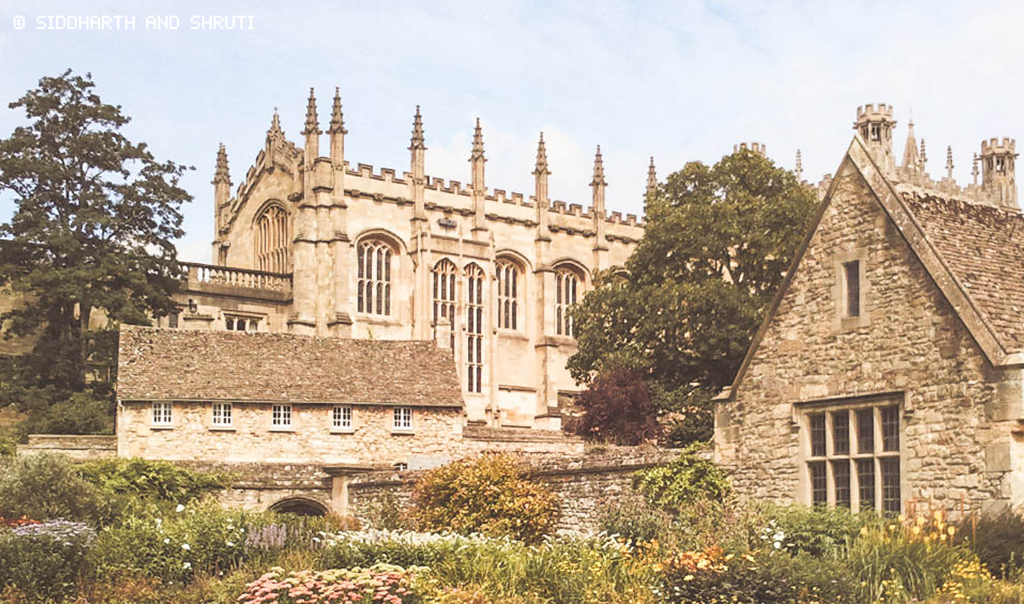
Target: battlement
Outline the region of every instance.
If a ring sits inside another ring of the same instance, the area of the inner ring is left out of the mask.
[[[983,140],[981,144],[982,156],[1001,154],[1015,154],[1015,139],[1005,137],[1001,139],[993,137],[987,140]]]
[[[857,122],[868,121],[892,121],[893,115],[893,106],[885,103],[876,104],[867,104],[862,106],[858,106],[857,111]]]
[[[763,156],[767,156],[766,145],[758,142],[742,142],[733,145],[733,152],[735,153],[741,150],[748,150],[752,152]]]

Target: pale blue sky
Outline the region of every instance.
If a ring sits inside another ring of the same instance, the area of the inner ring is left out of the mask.
[[[908,112],[912,105],[917,134],[927,140],[930,173],[943,174],[946,145],[953,145],[958,180],[970,179],[970,156],[987,136],[1024,136],[1024,56],[1019,39],[1024,3],[884,2],[305,2],[169,3],[0,1],[0,136],[7,136],[24,116],[5,107],[43,77],[70,68],[92,72],[103,100],[120,104],[133,119],[128,136],[148,142],[158,157],[196,166],[184,182],[196,201],[185,209],[187,235],[179,245],[183,259],[208,262],[212,229],[212,174],[217,142],[225,142],[236,186],[260,149],[275,105],[279,107],[285,134],[299,142],[309,86],[317,88],[321,122],[326,125],[333,88],[340,85],[345,111],[348,161],[408,170],[408,142],[414,105],[422,105],[427,139],[427,173],[468,182],[473,119],[479,115],[485,130],[488,186],[530,194],[537,133],[543,129],[549,147],[552,197],[587,205],[594,146],[600,143],[605,159],[609,209],[640,214],[648,156],[655,155],[660,177],[692,160],[714,161],[740,141],[760,140],[776,162],[792,168],[796,149],[802,148],[806,178],[815,181],[835,168],[851,137],[856,105],[879,101],[895,104],[898,123],[896,154],[901,157]],[[38,15],[120,15],[135,15],[135,31],[42,31],[34,29]],[[254,30],[189,31],[191,15],[253,15]],[[146,15],[178,16],[182,25],[178,31],[146,31]],[[0,222],[10,216],[12,204],[0,200]],[[27,18],[26,29],[13,28],[17,15]]]

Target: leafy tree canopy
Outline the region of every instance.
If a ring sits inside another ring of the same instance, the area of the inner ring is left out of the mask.
[[[643,371],[653,383],[656,402],[662,410],[701,410],[699,425],[690,426],[683,441],[709,436],[709,398],[732,380],[757,328],[778,289],[797,248],[805,234],[818,200],[814,191],[797,181],[794,175],[763,156],[744,149],[725,157],[712,167],[694,161],[669,176],[646,200],[647,227],[643,238],[626,264],[627,276],[606,279],[573,310],[579,351],[569,359],[568,367],[575,380],[588,384],[597,376],[616,367],[625,366]]]
[[[90,332],[90,320],[98,310],[114,325],[122,322],[148,325],[150,316],[162,316],[175,308],[170,296],[178,285],[180,272],[173,240],[182,237],[180,205],[193,199],[178,183],[186,168],[171,161],[157,161],[144,143],[132,143],[120,130],[130,121],[120,107],[103,103],[95,91],[91,75],[79,76],[69,70],[57,77],[47,77],[8,107],[25,111],[28,122],[0,141],[0,193],[13,197],[17,207],[10,221],[0,225],[0,287],[5,295],[23,296],[23,303],[0,315],[0,328],[7,337],[34,335],[37,341],[30,360],[22,365],[29,370],[28,387],[48,390],[51,400],[85,389],[89,355],[94,349],[111,358],[111,334]]]

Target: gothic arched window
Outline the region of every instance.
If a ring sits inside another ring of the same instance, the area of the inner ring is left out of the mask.
[[[521,270],[517,264],[508,260],[498,260],[496,266],[497,278],[498,328],[518,330],[518,318],[520,302],[519,294],[520,290]]]
[[[357,249],[357,311],[361,313],[390,316],[391,307],[392,260],[393,254],[390,245],[378,240],[368,240],[360,243]]]
[[[278,273],[285,273],[290,272],[289,246],[290,242],[289,229],[289,219],[287,211],[278,204],[270,204],[258,217],[255,222],[255,264],[257,270]]]
[[[443,259],[434,265],[433,274],[433,316],[435,324],[442,318],[447,318],[451,324],[454,333],[456,277],[457,270],[455,265],[449,260]]]
[[[466,351],[467,371],[467,384],[469,392],[477,393],[481,392],[483,360],[483,340],[484,336],[483,319],[483,285],[485,280],[483,270],[475,264],[471,264],[466,267],[466,282],[467,302],[466,309],[467,347]]]
[[[581,279],[576,272],[568,268],[559,268],[556,272],[556,334],[561,335],[575,336],[575,330],[572,320],[570,309],[577,302]]]

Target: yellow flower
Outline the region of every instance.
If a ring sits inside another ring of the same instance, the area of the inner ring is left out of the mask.
[[[684,581],[692,581],[694,578],[695,577],[691,574],[687,574],[689,575],[684,576]]]
[[[947,530],[948,533],[951,537],[955,535],[955,527],[951,526],[949,526]]]

